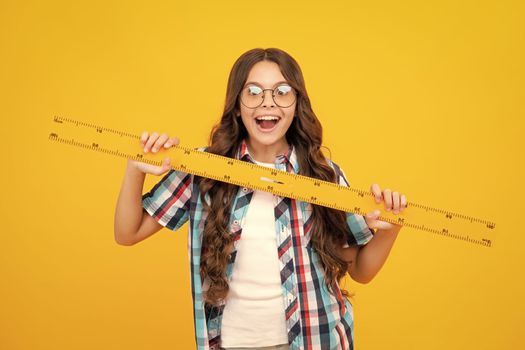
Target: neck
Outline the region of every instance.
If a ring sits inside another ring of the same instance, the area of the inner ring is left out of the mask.
[[[277,156],[284,153],[288,150],[289,146],[285,138],[280,142],[273,144],[269,145],[265,145],[249,139],[246,141],[248,148],[249,152],[253,159],[260,162],[267,163],[274,163]]]

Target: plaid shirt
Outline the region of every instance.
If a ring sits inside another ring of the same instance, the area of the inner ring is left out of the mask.
[[[353,307],[342,295],[338,285],[335,292],[336,296],[329,293],[325,283],[324,274],[320,258],[310,242],[312,223],[312,204],[275,195],[274,199],[275,227],[282,288],[288,338],[289,349],[353,349]],[[200,271],[202,236],[206,214],[199,193],[199,177],[189,174],[171,170],[147,193],[142,196],[142,207],[162,225],[171,230],[176,230],[189,220],[189,235],[188,239],[194,314],[195,337],[198,350],[220,350],[221,320],[225,302],[213,306],[203,302],[203,288],[206,284],[201,279]],[[227,269],[227,277],[231,278],[236,255],[237,245],[243,228],[248,207],[254,191],[248,188],[239,188],[233,203],[229,225],[229,229],[234,238],[234,247]],[[367,225],[363,216],[347,213],[347,223],[352,234],[348,239],[348,245],[364,245],[373,237],[373,233]],[[292,145],[286,154],[279,155],[275,161],[276,169],[298,174],[299,168],[295,150]],[[236,154],[237,159],[254,163],[244,141]],[[343,171],[334,163],[329,161],[337,176],[337,183],[344,186],[349,186]]]

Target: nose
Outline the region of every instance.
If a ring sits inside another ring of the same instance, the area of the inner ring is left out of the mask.
[[[275,107],[275,103],[273,97],[273,90],[268,89],[263,91],[263,98],[262,107]],[[270,93],[267,93],[268,92]]]

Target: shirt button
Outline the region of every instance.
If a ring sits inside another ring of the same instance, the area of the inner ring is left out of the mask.
[[[243,186],[242,191],[246,193],[248,190],[245,186],[244,188]]]

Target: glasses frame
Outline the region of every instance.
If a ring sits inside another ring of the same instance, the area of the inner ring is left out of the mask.
[[[243,88],[239,96],[239,99],[242,104],[246,107],[251,109],[255,109],[259,107],[263,104],[264,101],[266,96],[265,92],[268,91],[272,91],[272,99],[275,104],[279,107],[283,108],[287,108],[291,106],[295,103],[297,99],[297,95],[296,91],[291,85],[287,84],[281,84],[272,89],[262,89],[261,101],[258,105],[254,107],[250,107],[245,104],[242,99],[242,91],[248,87],[248,86],[243,87]],[[275,93],[277,89],[283,85],[291,87],[290,88],[294,95],[294,99],[292,103],[287,106],[282,106],[277,103],[275,99]],[[261,88],[261,86],[253,84],[251,85],[257,86]]]

